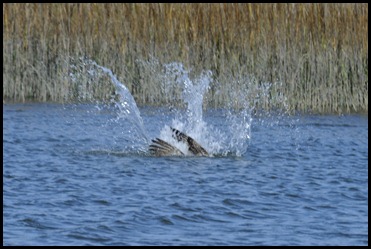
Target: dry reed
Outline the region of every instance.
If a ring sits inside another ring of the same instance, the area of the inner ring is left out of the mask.
[[[208,106],[222,106],[231,101],[228,91],[233,87],[256,89],[263,84],[272,83],[268,102],[255,104],[263,109],[279,108],[283,101],[277,95],[285,96],[287,106],[293,110],[324,113],[368,112],[368,4],[95,4],[45,4],[3,3],[3,100],[16,102],[33,101],[51,101],[62,102],[76,97],[74,93],[76,87],[68,76],[70,70],[71,58],[86,56],[111,69],[127,86],[139,104],[150,105],[164,102],[157,81],[152,81],[140,62],[154,57],[161,63],[179,61],[197,73],[204,69],[212,70],[215,83],[207,95]],[[95,98],[106,99],[113,93],[112,84],[101,83],[93,90]],[[246,78],[252,77],[256,79],[247,83]]]

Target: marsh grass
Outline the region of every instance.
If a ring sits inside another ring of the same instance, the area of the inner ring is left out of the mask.
[[[161,93],[158,80],[151,80],[156,73],[143,67],[143,63],[154,58],[161,64],[178,61],[197,74],[204,70],[212,70],[214,80],[205,102],[209,106],[224,106],[232,101],[228,92],[232,89],[250,89],[250,93],[266,84],[271,84],[264,101],[256,101],[257,108],[269,109],[280,107],[282,100],[281,96],[286,96],[285,105],[292,110],[324,113],[368,112],[368,4],[24,4],[17,4],[3,4],[3,100],[16,102],[33,101],[50,101],[61,102],[73,100],[79,84],[85,85],[85,89],[93,92],[94,98],[107,99],[112,95],[112,85],[103,81],[90,89],[82,79],[78,84],[68,77],[73,59],[85,56],[95,60],[98,64],[111,69],[129,89],[138,103],[142,105],[153,105],[167,102]],[[239,98],[251,98],[248,94]]]

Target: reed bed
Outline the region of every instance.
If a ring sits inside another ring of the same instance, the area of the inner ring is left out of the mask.
[[[279,96],[285,96],[285,106],[293,111],[328,113],[368,112],[368,4],[95,4],[43,4],[5,3],[3,7],[3,100],[12,102],[41,101],[63,102],[76,99],[77,85],[69,76],[74,58],[85,56],[112,70],[121,82],[127,86],[140,106],[165,103],[157,80],[150,80],[155,73],[143,67],[143,63],[154,58],[161,64],[177,61],[182,63],[196,75],[203,70],[212,70],[214,80],[205,101],[208,106],[225,106],[232,101],[230,90],[248,89],[250,93],[269,83],[270,86],[263,101],[254,101],[257,108],[269,109],[282,107],[282,100]],[[82,83],[86,90],[92,90],[97,99],[109,99],[114,91],[113,85],[103,81],[91,89],[87,89],[88,83]],[[242,102],[251,95],[240,96]]]

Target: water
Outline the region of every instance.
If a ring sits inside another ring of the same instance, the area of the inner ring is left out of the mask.
[[[360,116],[308,116],[280,118],[278,124],[273,122],[274,117],[256,119],[252,126],[252,137],[246,152],[243,156],[219,156],[211,158],[185,157],[152,157],[125,146],[125,141],[116,144],[111,141],[120,127],[103,132],[101,125],[114,116],[114,112],[104,112],[88,105],[67,108],[60,105],[30,104],[26,105],[5,105],[3,111],[3,244],[8,245],[237,245],[368,245],[368,118]],[[158,109],[144,107],[141,111],[146,128],[152,137],[157,136],[162,124],[171,119],[172,114]],[[222,116],[219,110],[211,110],[205,113],[205,119],[218,127],[218,121]]]
[[[182,86],[185,107],[180,109],[137,107],[130,93],[109,69],[95,65],[111,78],[116,87],[119,97],[110,104],[25,104],[3,105],[3,245],[368,245],[368,117],[355,115],[341,116],[291,116],[269,113],[252,115],[248,107],[235,111],[228,109],[202,109],[200,100],[209,87],[210,75],[206,72],[191,82],[185,70],[174,64],[182,80],[174,83]],[[154,157],[147,152],[151,138],[166,136],[166,126],[175,126],[191,135],[211,153],[213,157]],[[195,88],[200,98],[190,98]]]

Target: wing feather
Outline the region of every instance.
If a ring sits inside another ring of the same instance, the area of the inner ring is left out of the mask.
[[[202,156],[209,156],[208,152],[199,144],[192,138],[187,135],[184,133],[174,128],[170,127],[172,131],[172,136],[179,142],[185,143],[188,147],[188,149],[193,155]],[[157,156],[163,156],[180,155],[184,155],[184,153],[174,146],[167,142],[159,138],[155,138],[157,139],[152,140],[152,143],[149,147],[149,151],[153,154]]]
[[[207,151],[199,144],[192,138],[176,129],[171,127],[171,128],[173,132],[173,137],[177,139],[179,141],[181,141],[187,144],[189,148],[189,152],[190,151],[195,155],[207,156],[209,155]]]
[[[161,156],[178,155],[184,155],[180,150],[168,143],[161,139],[157,138],[151,141],[153,142],[149,147],[149,149],[151,153],[157,156]]]

